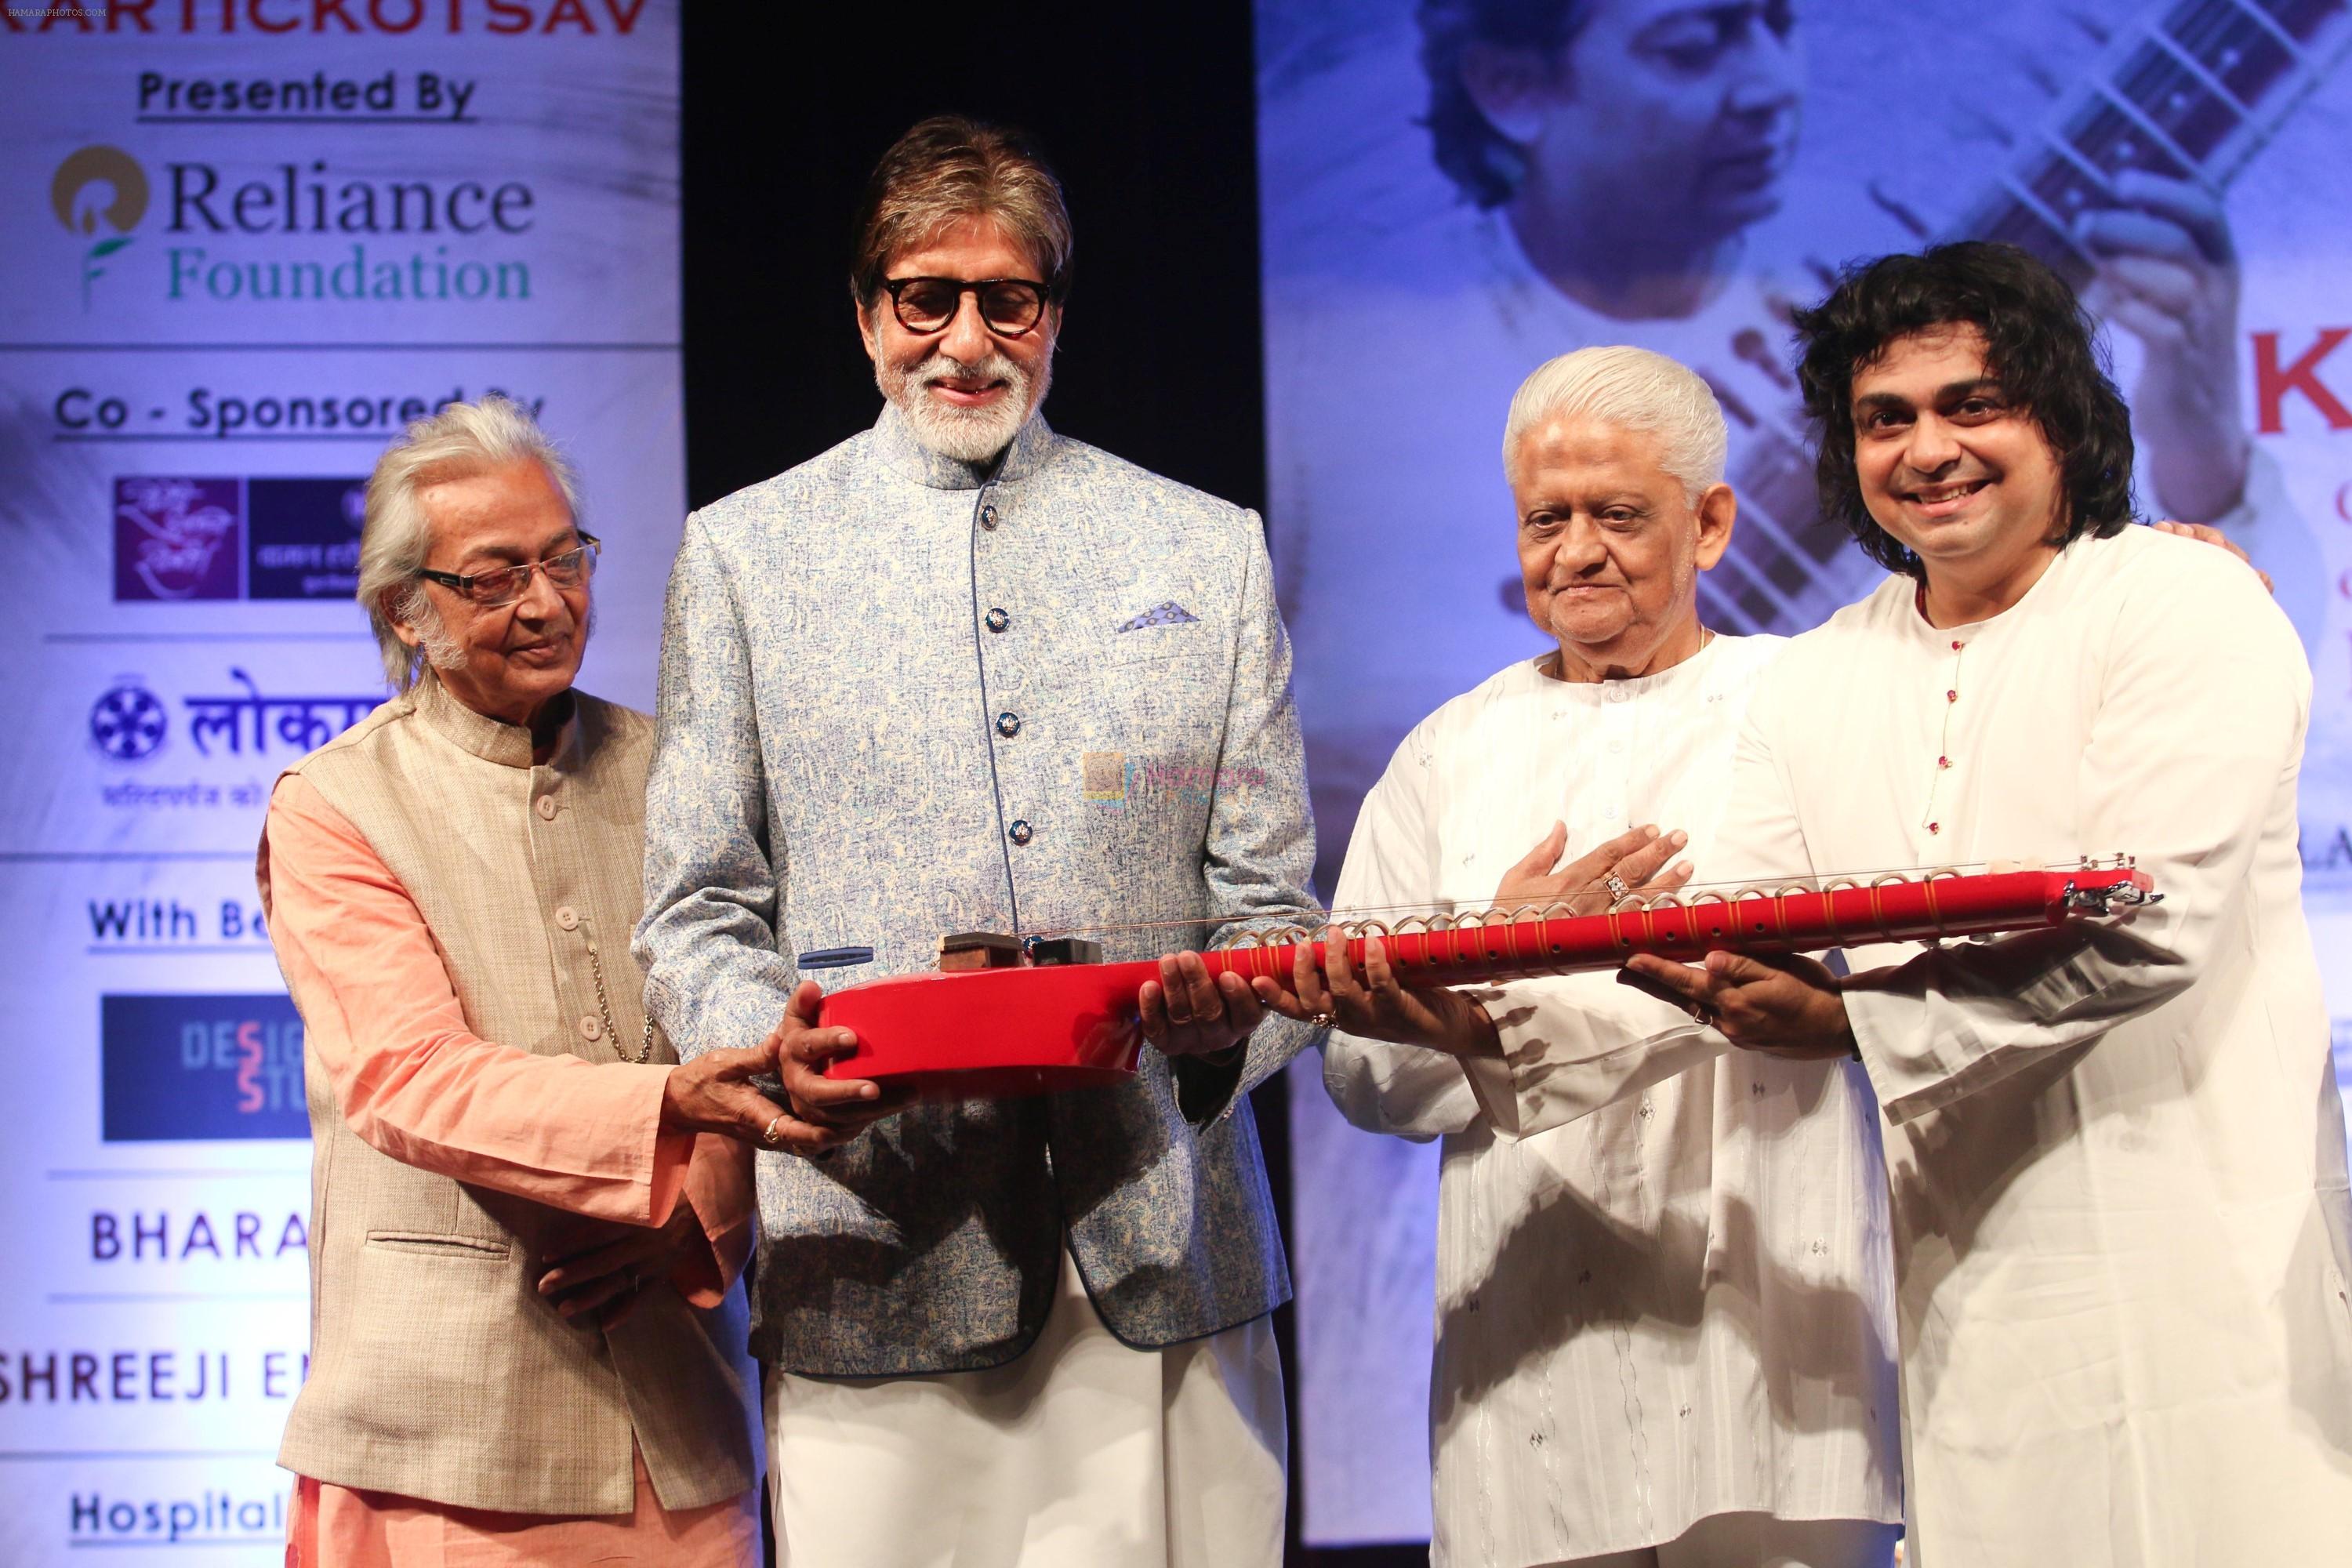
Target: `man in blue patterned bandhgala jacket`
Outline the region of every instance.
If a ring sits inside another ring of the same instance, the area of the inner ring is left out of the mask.
[[[637,934],[651,1009],[684,1058],[765,1037],[818,950],[871,948],[855,980],[931,968],[942,932],[1161,924],[1104,937],[1108,960],[1234,941],[1253,927],[1312,917],[1312,840],[1284,633],[1257,517],[1054,433],[1040,416],[1069,276],[1070,228],[1055,178],[1017,133],[948,118],[919,124],[886,154],[866,196],[852,289],[886,407],[871,430],[689,517],[670,585],[646,834],[646,914]],[[917,1104],[820,1160],[763,1152],[753,1349],[769,1367],[768,1426],[781,1562],[792,1568],[975,1563],[1236,1565],[1279,1561],[1286,1443],[1269,1314],[1289,1285],[1246,1092],[1315,1037],[1310,1026],[1264,1015],[1238,978],[1216,985],[1188,953],[1139,997],[1151,1049],[1125,1086],[1029,1099]]]

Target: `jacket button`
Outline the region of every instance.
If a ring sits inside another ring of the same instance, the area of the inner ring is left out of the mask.
[[[561,930],[568,932],[576,930],[581,921],[576,911],[568,906],[557,908],[554,917],[555,921]]]
[[[1016,819],[1009,826],[1008,836],[1016,846],[1024,846],[1030,843],[1034,836],[1032,826],[1024,819]]]
[[[1015,714],[1007,710],[999,714],[995,722],[996,731],[1002,736],[1008,739],[1017,735],[1022,728],[1020,718]]]
[[[603,1028],[600,1019],[595,1015],[586,1015],[580,1019],[579,1028],[582,1036],[585,1039],[593,1042],[602,1037]]]
[[[986,504],[981,509],[980,521],[983,529],[992,531],[996,528],[998,521],[997,509],[992,504]]]
[[[537,801],[535,808],[538,815],[542,820],[552,820],[557,814],[558,806],[553,797],[543,795]]]
[[[990,632],[1002,633],[1009,626],[1010,616],[1004,609],[992,607],[987,611],[984,619],[985,624]]]

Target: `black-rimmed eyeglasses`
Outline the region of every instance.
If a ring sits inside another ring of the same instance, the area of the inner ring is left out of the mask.
[[[1023,336],[1034,328],[1043,314],[1049,295],[1046,284],[1028,279],[1011,278],[970,280],[936,277],[886,279],[883,285],[891,299],[894,314],[901,327],[913,333],[928,334],[945,330],[959,310],[963,293],[975,295],[983,320],[992,331],[1008,338]]]
[[[486,608],[502,607],[516,602],[527,593],[532,573],[543,573],[551,585],[561,589],[577,588],[591,577],[601,545],[598,539],[583,531],[577,532],[579,544],[572,549],[536,562],[520,563],[471,574],[457,574],[420,567],[415,574],[419,578],[444,584],[464,595],[475,605]]]

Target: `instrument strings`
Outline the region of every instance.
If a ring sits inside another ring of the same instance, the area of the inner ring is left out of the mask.
[[[1336,924],[1349,938],[1366,934],[1375,926],[1392,935],[1394,926],[1415,919],[1434,929],[1687,905],[1696,900],[1821,892],[1829,888],[2042,868],[2015,862],[1975,863],[1906,867],[1790,878],[1776,882],[1734,881],[1692,882],[1670,891],[1632,887],[1614,899],[1603,885],[1589,885],[1545,898],[1498,900],[1491,890],[1467,899],[1448,898],[1390,905],[1351,905],[1306,910],[1269,910],[1262,914],[1206,915],[1139,921],[1045,925],[1014,933],[1024,938],[1092,937],[1225,926],[1270,927],[1257,933],[1261,943],[1271,937],[1303,940]]]

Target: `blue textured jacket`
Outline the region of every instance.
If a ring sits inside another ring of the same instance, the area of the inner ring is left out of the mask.
[[[648,1005],[682,1055],[759,1042],[782,1012],[803,951],[871,945],[873,963],[843,972],[843,982],[932,968],[942,931],[1173,922],[1105,938],[1108,960],[1233,941],[1250,925],[1311,911],[1312,840],[1288,655],[1257,517],[1028,422],[992,474],[929,453],[890,409],[875,426],[820,457],[690,516],[669,587],[646,831],[646,915],[636,935]],[[1155,1348],[1265,1314],[1290,1289],[1255,1128],[1242,1097],[1312,1038],[1305,1026],[1269,1018],[1235,1067],[1172,1061],[1150,1049],[1129,1085],[1027,1100],[919,1105],[818,1162],[763,1152],[753,1352],[783,1369],[814,1374],[906,1373],[989,1367],[1017,1357],[1044,1325],[1065,1233],[1100,1316],[1127,1343]]]

